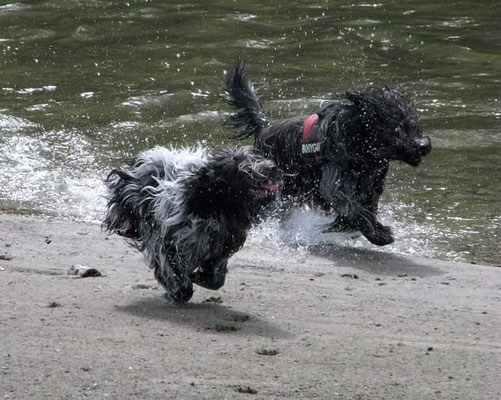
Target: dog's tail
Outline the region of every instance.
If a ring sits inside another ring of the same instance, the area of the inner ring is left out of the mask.
[[[225,123],[237,129],[233,137],[240,139],[245,139],[258,133],[265,127],[270,124],[257,97],[256,91],[248,77],[242,60],[238,59],[226,76],[224,80],[224,90],[226,94],[224,101],[235,109],[235,112],[226,119]]]

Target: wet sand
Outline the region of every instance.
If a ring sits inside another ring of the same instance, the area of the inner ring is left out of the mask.
[[[181,306],[168,305],[140,254],[119,238],[105,235],[97,225],[5,215],[0,215],[0,399],[249,399],[295,399],[501,399],[501,269],[333,247],[313,248],[299,256],[287,257],[288,248],[258,248],[251,242],[230,261],[230,273],[224,288],[216,292],[197,288],[191,303]],[[99,269],[106,276],[95,278],[68,277],[67,270],[76,263]]]

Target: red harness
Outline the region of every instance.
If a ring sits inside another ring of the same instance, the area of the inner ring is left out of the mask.
[[[303,131],[301,153],[302,157],[308,160],[314,159],[317,163],[323,162],[325,158],[322,153],[325,138],[324,134],[317,123],[319,118],[318,114],[313,114],[305,119],[303,125]]]
[[[303,142],[306,143],[309,141],[310,137],[311,130],[313,126],[318,120],[318,114],[314,114],[306,118],[303,124]]]

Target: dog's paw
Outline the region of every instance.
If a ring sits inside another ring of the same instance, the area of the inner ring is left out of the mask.
[[[391,227],[382,225],[378,223],[374,228],[370,235],[366,235],[367,239],[372,243],[379,246],[382,246],[390,244],[394,242],[394,239]]]
[[[180,304],[187,303],[192,297],[194,292],[193,288],[193,284],[189,280],[186,286],[182,286],[172,291],[166,291],[165,296],[169,302],[169,303],[174,304]]]

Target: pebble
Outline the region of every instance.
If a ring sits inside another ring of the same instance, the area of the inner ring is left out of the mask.
[[[9,261],[13,259],[13,258],[10,254],[6,253],[0,253],[0,260]]]
[[[89,277],[99,277],[103,276],[101,272],[98,270],[94,268],[90,268],[83,265],[75,264],[70,267],[67,273],[69,275],[74,275],[78,276],[82,278]]]
[[[355,279],[359,279],[359,276],[357,274],[351,273],[345,273],[340,275],[342,276],[340,277],[345,277]]]

